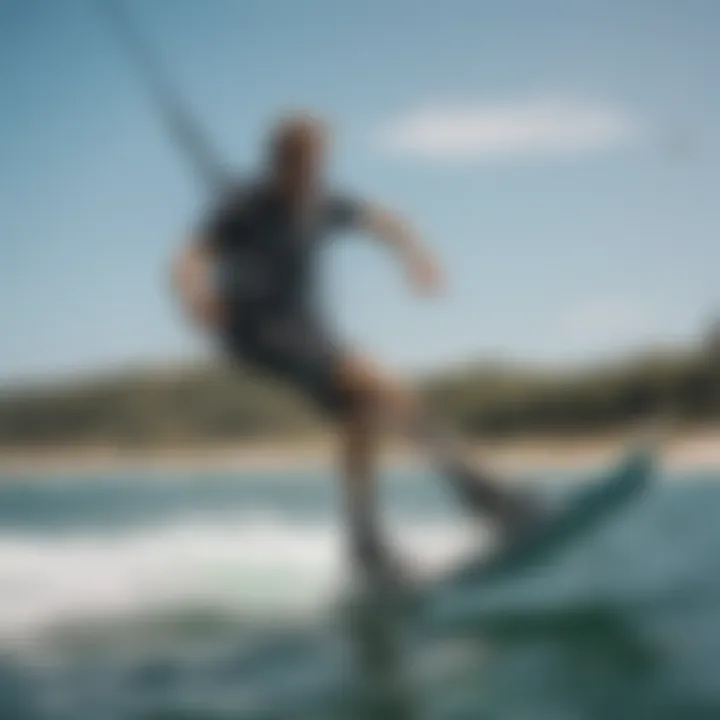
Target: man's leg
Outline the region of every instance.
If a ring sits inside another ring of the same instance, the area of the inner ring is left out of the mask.
[[[376,480],[379,429],[372,416],[372,408],[359,400],[355,400],[342,421],[342,475],[344,484],[346,511],[350,526],[350,534],[351,552],[355,561],[363,568],[377,570],[386,562],[385,552],[381,529],[378,525],[377,517]]]
[[[390,556],[379,525],[376,495],[376,478],[379,444],[387,422],[399,416],[404,417],[408,412],[404,407],[404,394],[394,393],[394,385],[388,382],[376,366],[358,356],[350,355],[342,358],[337,366],[333,380],[337,393],[345,399],[343,419],[343,476],[350,529],[350,542],[354,558],[367,572],[384,574],[395,570],[393,560]]]
[[[343,359],[339,365],[336,380],[341,391],[350,399],[345,441],[346,479],[353,536],[358,546],[373,547],[378,542],[374,503],[374,469],[378,434],[386,428],[396,430],[420,444],[430,455],[463,503],[474,512],[483,512],[509,532],[524,524],[531,509],[524,500],[506,489],[494,478],[473,468],[462,457],[458,446],[446,428],[429,416],[418,397],[398,380],[390,376],[369,360],[353,355]]]

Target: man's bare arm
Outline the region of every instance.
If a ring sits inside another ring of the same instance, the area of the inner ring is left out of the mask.
[[[434,257],[424,245],[409,223],[398,215],[384,208],[377,206],[371,206],[364,211],[363,218],[363,226],[365,230],[397,252],[407,271],[410,281],[417,290],[424,293],[435,293],[440,290],[442,283],[442,275],[439,267]]]
[[[193,237],[176,255],[172,263],[172,286],[184,312],[194,323],[206,327],[216,328],[222,322],[222,307],[215,283],[215,274],[216,254],[203,237]]]

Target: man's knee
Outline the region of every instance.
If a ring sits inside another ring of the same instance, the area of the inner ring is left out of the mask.
[[[388,413],[392,415],[403,414],[411,410],[415,404],[414,394],[401,380],[383,371],[378,367],[366,360],[353,358],[349,358],[341,370],[340,381],[344,391],[349,400],[349,407],[352,414],[359,416],[374,416]]]

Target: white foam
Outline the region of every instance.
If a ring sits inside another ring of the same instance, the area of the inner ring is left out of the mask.
[[[332,524],[303,525],[280,517],[256,515],[218,524],[207,519],[188,520],[148,531],[109,536],[100,534],[63,537],[0,536],[0,636],[4,641],[26,639],[52,627],[127,616],[181,606],[212,608],[245,614],[276,614],[311,610],[330,599],[344,581],[344,542],[339,526]],[[468,547],[472,539],[467,527],[448,522],[405,524],[394,533],[412,561],[429,569],[447,561],[450,557]]]

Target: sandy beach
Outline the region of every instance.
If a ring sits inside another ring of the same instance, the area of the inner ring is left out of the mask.
[[[287,440],[267,440],[209,447],[129,449],[108,446],[24,449],[0,449],[0,478],[52,474],[110,474],[128,472],[180,473],[221,472],[243,473],[330,470],[335,466],[337,451],[332,437],[323,435]],[[535,471],[567,470],[588,468],[609,462],[633,442],[630,436],[623,434],[578,438],[534,437],[478,443],[469,448],[475,459],[494,469],[511,474]],[[720,470],[720,427],[676,433],[662,445],[662,465],[670,471]],[[398,445],[385,448],[382,455],[384,468],[412,467],[423,462],[423,456]]]

